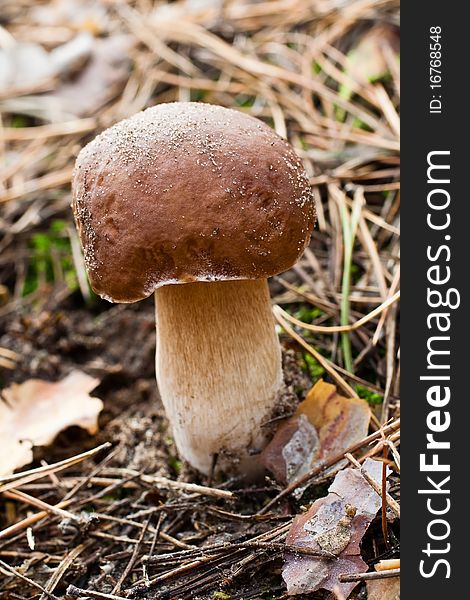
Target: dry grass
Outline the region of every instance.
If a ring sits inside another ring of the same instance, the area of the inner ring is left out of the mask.
[[[400,283],[399,187],[399,72],[395,42],[399,5],[398,0],[306,0],[170,2],[102,0],[74,23],[59,16],[49,24],[34,23],[32,8],[47,4],[30,0],[3,0],[0,24],[0,49],[25,41],[43,44],[48,51],[71,40],[84,28],[102,40],[125,34],[130,45],[129,65],[92,104],[64,112],[53,98],[64,81],[64,76],[0,90],[0,366],[7,382],[15,378],[16,361],[33,361],[35,356],[21,357],[22,348],[6,348],[1,336],[15,317],[49,309],[74,296],[76,304],[91,302],[70,214],[70,177],[77,151],[101,129],[148,106],[167,101],[196,100],[238,108],[266,121],[282,136],[288,138],[301,156],[317,196],[318,222],[310,247],[296,266],[272,281],[274,308],[285,346],[293,348],[313,376],[324,372],[344,391],[376,401],[374,429],[398,414],[400,361],[398,329],[398,306]],[[159,510],[136,515],[121,536],[106,520],[99,533],[116,537],[104,554],[120,554],[128,568],[116,578],[115,597],[128,587],[138,564],[145,574],[150,568],[142,557],[159,547],[159,553],[178,550],[171,525],[176,506],[184,512],[187,491],[175,496],[173,489]],[[67,510],[74,512],[98,494],[98,510],[109,515],[120,508],[117,499],[105,505],[106,490],[127,488],[138,498],[152,485],[140,476],[107,471],[106,463],[88,475],[72,471],[68,478],[51,480],[45,495],[73,489],[76,495]],[[213,555],[214,568],[199,573],[191,585],[202,594],[217,589],[223,572],[229,589],[236,577],[226,572],[228,564],[250,565],[254,549],[236,547]],[[44,547],[61,576],[47,580],[38,593],[42,599],[52,596],[63,575],[80,555],[92,561],[98,537],[78,538],[72,549]],[[38,232],[47,233],[55,219],[67,223],[59,234],[68,244],[51,247],[50,269],[37,268],[38,252],[32,241]],[[351,51],[369,37],[375,60],[366,75],[381,75],[371,81],[352,64]],[[253,531],[253,541],[271,543],[271,552],[277,558],[284,530],[262,521],[264,529]],[[185,542],[187,554],[162,560],[160,575],[200,559],[190,540]],[[0,556],[19,565],[28,551],[24,536],[17,537],[17,546],[0,544]],[[399,458],[395,433],[381,447],[395,465]],[[52,509],[38,527],[53,527],[50,535],[57,535],[59,519]],[[33,585],[22,580],[9,598],[26,598]],[[1,562],[0,570],[14,589],[15,575]],[[191,597],[187,581],[182,579],[182,591],[173,590],[178,598]],[[70,288],[68,260],[78,280]],[[93,96],[92,88],[82,88],[83,100]],[[18,508],[25,526],[29,526],[24,508]],[[206,517],[209,504],[196,504]],[[41,487],[29,487],[30,493],[41,493]],[[37,582],[33,568],[25,571]],[[257,597],[265,597],[253,584]]]

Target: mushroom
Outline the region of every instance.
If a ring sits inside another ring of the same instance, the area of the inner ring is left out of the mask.
[[[209,473],[216,455],[221,456],[218,467],[236,464],[241,471],[250,469],[250,457],[268,442],[262,425],[276,413],[284,386],[281,364],[281,352],[271,309],[267,278],[292,267],[308,243],[315,219],[315,207],[308,179],[292,147],[261,121],[237,111],[203,103],[168,103],[152,107],[105,130],[79,153],[73,179],[73,208],[90,283],[98,295],[112,302],[131,303],[155,294],[156,330],[156,379],[179,454],[201,472]]]

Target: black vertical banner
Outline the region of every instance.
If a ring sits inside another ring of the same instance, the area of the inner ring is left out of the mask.
[[[466,462],[469,450],[470,341],[469,296],[470,262],[470,193],[466,184],[470,176],[468,141],[468,41],[470,34],[460,4],[431,0],[424,3],[402,2],[402,197],[402,318],[401,323],[402,405],[402,598],[434,600],[470,597],[467,581],[470,571],[464,564],[466,557],[464,545],[470,533],[469,509],[470,487]]]

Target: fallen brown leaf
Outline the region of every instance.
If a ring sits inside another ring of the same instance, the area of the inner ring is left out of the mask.
[[[294,416],[280,426],[274,437],[262,453],[260,459],[263,465],[272,472],[276,479],[283,483],[289,483],[315,466],[318,462],[342,451],[366,436],[370,418],[370,408],[364,400],[353,398],[347,398],[338,394],[335,386],[319,380],[308,393],[306,399],[300,403]]]
[[[40,45],[26,42],[16,43],[4,49],[0,48],[0,91],[4,91],[11,87],[15,88],[20,86],[35,85],[48,80],[56,75],[56,70],[50,57],[46,50]]]
[[[131,36],[124,34],[115,34],[106,38],[95,38],[88,31],[83,31],[65,43],[48,52],[40,44],[21,42],[0,50],[0,93],[6,93],[11,90],[48,83],[48,89],[53,90],[33,97],[34,111],[28,108],[28,104],[19,105],[26,114],[36,115],[41,106],[50,120],[67,119],[95,114],[100,108],[121,91],[130,74],[130,52],[135,43]]]
[[[104,406],[99,398],[90,397],[89,393],[100,383],[98,379],[93,378],[80,371],[73,371],[67,377],[56,383],[35,379],[28,380],[21,384],[14,384],[2,391],[2,402],[0,399],[0,438],[1,442],[0,465],[0,476],[9,475],[16,469],[31,462],[33,458],[32,447],[50,444],[59,432],[72,425],[80,426],[92,434],[96,433],[98,415]]]
[[[339,575],[366,572],[367,566],[360,556],[360,543],[369,525],[381,506],[381,498],[370,486],[357,469],[348,468],[339,472],[329,489],[328,495],[315,501],[308,511],[295,519],[288,534],[286,542],[289,546],[306,547],[314,551],[331,553],[331,559],[290,553],[286,554],[282,575],[287,585],[289,595],[310,593],[320,589],[329,590],[338,597],[347,597],[358,582],[345,583],[339,582]],[[382,463],[368,458],[364,464],[365,469],[377,481],[381,482],[382,472]]]
[[[397,576],[396,578],[387,578],[367,581],[367,596],[368,600],[400,600],[400,580]]]
[[[84,67],[73,80],[63,82],[52,92],[43,96],[54,100],[62,114],[77,117],[93,115],[107,102],[118,94],[129,77],[130,60],[129,55],[134,42],[131,36],[123,34],[118,34],[102,39],[95,39],[87,62]]]

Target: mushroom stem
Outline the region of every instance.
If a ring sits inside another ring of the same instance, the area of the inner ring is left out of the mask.
[[[219,454],[219,466],[227,452],[231,462],[238,459],[246,463],[241,468],[245,471],[250,462],[249,455],[265,446],[266,438],[262,426],[274,413],[283,385],[280,345],[275,331],[267,279],[255,280],[189,283],[182,285],[169,285],[159,288],[155,293],[157,343],[156,358],[156,373],[160,394],[173,430],[174,438],[180,455],[194,467],[206,474],[210,472],[214,455]]]

